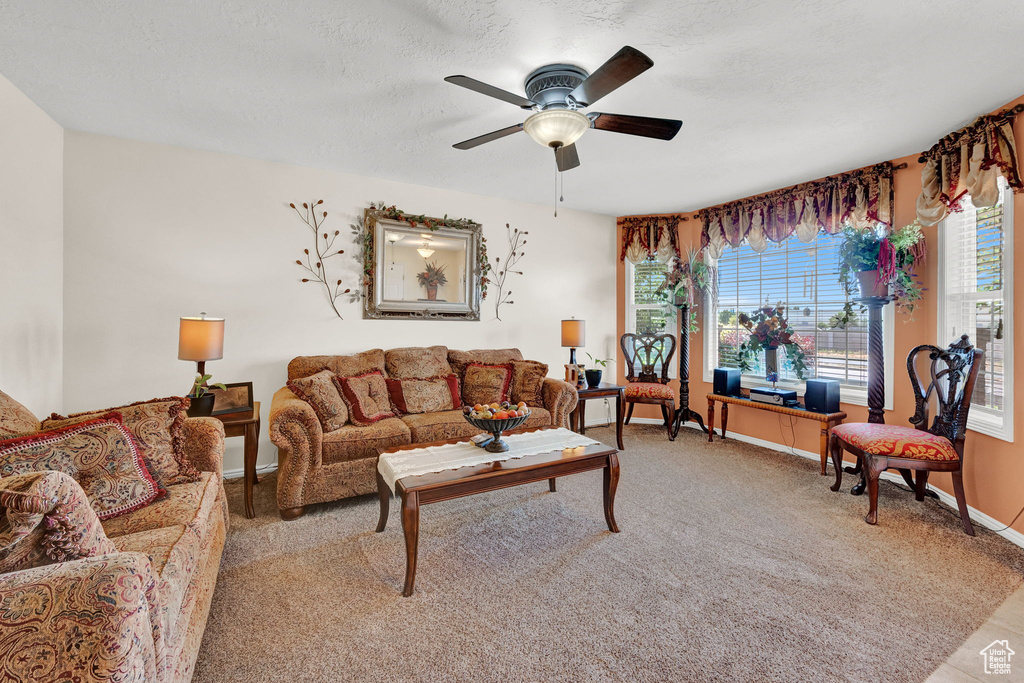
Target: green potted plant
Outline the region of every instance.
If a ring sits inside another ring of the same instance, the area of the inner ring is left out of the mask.
[[[920,223],[914,222],[891,232],[884,229],[865,230],[848,227],[843,230],[843,241],[839,249],[839,277],[846,293],[851,296],[859,293],[860,298],[892,296],[899,310],[912,315],[918,302],[923,296],[924,287],[915,274],[914,269],[925,262],[925,245]],[[839,322],[848,322],[852,317],[852,305],[848,301]]]
[[[445,265],[438,266],[436,262],[425,262],[425,270],[417,274],[417,277],[420,285],[426,287],[428,300],[436,300],[437,292],[438,287],[447,283],[447,278],[445,274]]]
[[[603,371],[604,370],[595,368],[596,369],[585,369],[585,374],[588,386],[591,387],[597,387],[601,382]],[[601,366],[601,368],[607,368],[613,359],[599,359],[587,353],[588,358],[596,365]]]
[[[681,258],[672,258],[662,291],[670,306],[678,310],[687,309],[688,321],[682,321],[682,329],[694,333],[699,331],[698,317],[696,313],[696,306],[703,297],[699,296],[712,290],[715,275],[714,268],[706,263],[703,258],[703,251],[688,247]]]
[[[209,390],[211,386],[222,390],[226,390],[226,386],[222,383],[207,384],[212,376],[209,374],[201,374],[197,373],[191,390],[187,396],[190,400],[190,405],[186,412],[189,417],[203,417],[211,415],[214,407],[215,397]]]

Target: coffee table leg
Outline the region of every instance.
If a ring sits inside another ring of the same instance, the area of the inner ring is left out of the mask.
[[[620,532],[614,518],[614,499],[619,478],[619,466],[617,454],[613,453],[608,456],[608,464],[604,469],[604,510],[607,523],[610,531],[614,533]]]
[[[552,492],[557,492],[556,482],[556,478],[550,478],[549,481],[549,491]]]
[[[385,530],[389,514],[390,490],[379,471],[377,473],[377,483],[380,506],[380,512],[378,524],[376,528],[377,534]]]
[[[402,597],[408,597],[412,595],[414,586],[417,561],[419,518],[418,494],[414,492],[402,494],[402,519],[407,555],[407,567],[404,587]]]

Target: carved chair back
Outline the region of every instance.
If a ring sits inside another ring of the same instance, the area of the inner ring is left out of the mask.
[[[670,362],[675,351],[676,340],[673,334],[643,334],[625,333],[619,341],[626,362],[628,382],[654,382],[665,384],[671,380],[668,376]],[[660,367],[660,373],[655,371]]]
[[[910,422],[918,429],[948,438],[953,444],[962,461],[967,419],[971,404],[971,399],[984,352],[973,347],[967,335],[963,335],[945,350],[932,345],[921,345],[912,349],[907,359],[907,365],[915,396],[916,410]],[[918,361],[927,358],[927,373],[923,378],[918,372]],[[934,419],[928,422],[934,404]]]

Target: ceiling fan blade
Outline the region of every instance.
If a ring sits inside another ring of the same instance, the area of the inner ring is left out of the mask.
[[[523,123],[515,125],[473,138],[461,142],[453,145],[454,148],[464,150],[470,149],[475,147],[501,138],[523,130]]]
[[[601,113],[591,113],[594,128],[618,133],[666,140],[670,140],[677,134],[681,127],[683,121],[647,117]]]
[[[569,96],[581,106],[588,106],[626,83],[654,65],[653,61],[643,53],[630,46],[625,46],[615,54],[571,92]]]
[[[444,78],[445,81],[474,91],[518,106],[524,109],[532,109],[536,104],[522,96],[521,96],[471,78],[461,75],[454,75]]]
[[[555,151],[556,164],[559,171],[562,172],[578,167],[581,163],[574,143],[569,145],[557,147]]]

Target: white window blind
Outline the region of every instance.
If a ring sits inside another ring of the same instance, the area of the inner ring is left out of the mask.
[[[667,265],[654,259],[649,259],[636,264],[626,261],[626,331],[636,333],[676,333],[673,314],[667,305],[667,299],[661,291],[666,279]],[[670,359],[669,370],[671,375],[674,359]],[[655,371],[660,373],[660,365],[656,365]]]
[[[971,429],[1013,441],[1012,420],[1012,195],[1001,178],[1001,200],[995,207],[975,208],[968,198],[963,201],[963,212],[949,214],[940,227],[940,267],[939,344],[947,344],[966,333],[974,345],[985,352],[973,395],[968,425]]]
[[[714,367],[739,367],[738,346],[751,335],[737,320],[738,314],[752,312],[760,306],[781,303],[786,306],[786,316],[806,357],[807,376],[840,380],[843,401],[866,403],[867,365],[867,314],[855,306],[855,318],[844,327],[833,327],[834,320],[848,299],[838,279],[838,248],[842,238],[820,234],[809,244],[791,238],[760,253],[745,244],[739,248],[727,250],[717,262],[717,298],[705,310],[707,377]],[[762,354],[752,359],[752,367],[744,376],[744,385],[765,384],[764,359]],[[779,352],[781,382],[799,388],[799,381],[785,353],[785,346]],[[886,319],[886,347],[891,347],[891,311],[883,309]],[[886,357],[887,370],[892,367],[892,359]],[[887,378],[887,390],[892,381]]]

